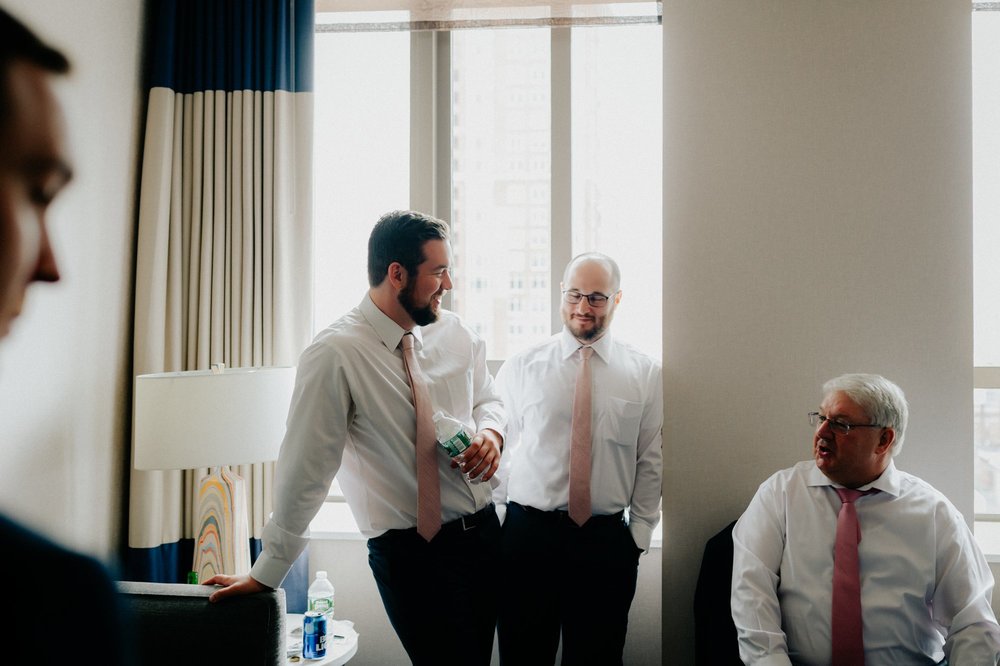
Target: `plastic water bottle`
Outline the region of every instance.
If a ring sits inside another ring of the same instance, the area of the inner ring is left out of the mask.
[[[468,449],[471,443],[471,435],[460,421],[439,411],[432,415],[438,443],[450,458],[454,458]]]
[[[314,580],[308,589],[307,595],[308,611],[320,611],[326,615],[328,622],[333,620],[334,612],[334,601],[335,589],[333,585],[327,577],[327,572],[321,570],[316,572]]]
[[[438,444],[450,458],[454,458],[462,453],[470,447],[472,435],[460,421],[438,410],[433,417]],[[479,484],[482,480],[482,474],[474,478],[465,477],[473,484]],[[491,487],[495,489],[498,479],[494,476],[490,481]]]

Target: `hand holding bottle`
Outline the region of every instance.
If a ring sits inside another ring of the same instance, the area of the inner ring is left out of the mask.
[[[499,436],[491,430],[483,430],[473,436],[461,422],[439,411],[434,416],[436,435],[440,446],[451,459],[452,468],[460,468],[472,484],[491,480],[491,485],[496,483],[494,475],[499,465],[500,451]]]

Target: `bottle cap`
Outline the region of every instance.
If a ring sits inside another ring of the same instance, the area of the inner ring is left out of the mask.
[[[316,577],[322,579],[327,578],[327,572],[323,570],[320,570],[316,572]]]

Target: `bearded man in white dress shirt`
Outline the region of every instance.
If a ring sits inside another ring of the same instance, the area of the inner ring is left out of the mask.
[[[562,633],[563,664],[621,664],[630,605],[634,596],[639,556],[650,548],[652,531],[659,521],[662,471],[661,435],[663,415],[661,367],[659,362],[611,335],[610,326],[622,297],[619,267],[609,256],[589,252],[570,261],[561,286],[563,330],[550,339],[507,360],[496,377],[508,413],[509,473],[494,495],[507,505],[502,542],[502,591],[498,626],[501,663],[513,666],[552,665]],[[577,379],[585,356],[591,372],[590,460],[588,518],[580,525],[569,512],[571,435]]]
[[[368,274],[370,287],[358,306],[320,333],[300,357],[285,437],[276,466],[274,511],[263,532],[263,551],[247,576],[215,576],[204,583],[221,586],[209,600],[277,587],[308,542],[310,522],[320,507],[336,474],[362,535],[368,537],[369,562],[390,621],[413,664],[420,666],[488,666],[491,660],[497,608],[496,587],[490,580],[498,565],[500,527],[488,482],[499,466],[505,413],[486,365],[485,342],[442,305],[443,295],[452,288],[450,241],[445,222],[414,211],[393,211],[379,218],[368,241]],[[440,494],[440,529],[429,539],[418,533],[418,485],[414,439],[417,431],[416,405],[404,359],[404,337],[412,336],[414,353],[427,384],[431,405],[462,422],[473,437],[460,470],[443,453],[434,458]]]
[[[813,459],[777,473],[763,483],[733,530],[732,610],[742,660],[747,664],[837,664],[844,641],[833,640],[835,539],[845,488],[866,492],[853,501],[857,518],[855,531],[860,585],[860,643],[855,662],[875,666],[940,663],[945,657],[950,666],[995,664],[1000,653],[1000,631],[991,608],[993,576],[962,515],[941,493],[922,480],[897,469],[892,461],[902,446],[909,410],[902,389],[882,376],[850,373],[826,382],[820,410],[809,415],[816,428],[813,440]]]

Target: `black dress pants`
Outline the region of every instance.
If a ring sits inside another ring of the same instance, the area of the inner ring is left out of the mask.
[[[503,527],[501,553],[502,586],[498,631],[501,663],[505,666],[553,665],[562,631],[562,665],[621,665],[626,635],[629,609],[635,592],[638,560],[641,551],[635,544],[621,513],[610,516],[593,516],[580,528],[562,511],[542,511],[510,502]]]
[[[392,530],[368,541],[369,562],[390,622],[414,666],[489,666],[492,656],[499,589],[497,579],[500,527],[493,504],[478,512],[444,525],[430,542],[426,542],[414,529]]]

